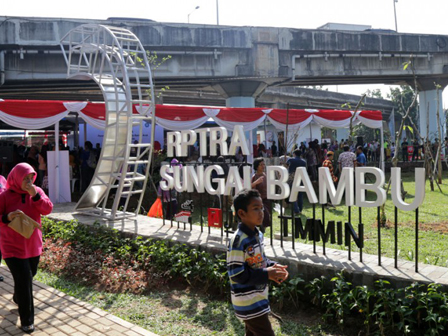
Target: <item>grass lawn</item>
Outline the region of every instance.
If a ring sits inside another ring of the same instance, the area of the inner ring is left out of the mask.
[[[440,266],[448,267],[448,252],[446,248],[448,241],[448,213],[446,209],[448,201],[448,176],[444,176],[442,187],[443,194],[436,188],[435,192],[430,191],[429,180],[426,184],[426,194],[424,202],[419,211],[419,261]],[[410,212],[398,211],[398,241],[399,259],[409,260],[413,261],[415,257],[415,211]],[[362,221],[364,225],[365,242],[364,253],[376,255],[378,250],[377,208],[362,208]],[[394,225],[394,206],[389,193],[385,208],[387,220],[387,228],[381,228],[381,241],[382,255],[389,257],[394,257],[394,238],[395,234]],[[325,209],[325,220],[344,221],[348,221],[348,207],[341,205],[333,209]],[[403,174],[404,187],[407,192],[406,202],[411,204],[415,192],[414,173]],[[356,231],[359,220],[359,208],[355,206],[351,208],[352,224]],[[312,217],[312,206],[306,203],[302,216],[302,220]],[[277,218],[274,225],[274,232],[280,232],[280,222]],[[320,205],[316,210],[316,218],[322,218],[322,209]],[[347,250],[344,246],[325,244],[329,247]],[[354,242],[352,242],[352,251],[359,251]],[[368,195],[368,199],[373,199],[374,195]],[[265,235],[269,238],[269,229]],[[320,242],[316,246],[323,246]]]
[[[119,294],[100,292],[91,287],[82,286],[70,281],[65,280],[40,269],[35,279],[67,294],[76,297],[123,319],[160,335],[180,335],[199,336],[218,335],[227,336],[236,335],[240,336],[244,335],[244,325],[235,317],[233,309],[229,302],[222,300],[214,299],[209,295],[199,292],[192,292],[187,289],[176,289],[168,288],[145,295]],[[278,321],[271,318],[276,335],[293,336],[330,335],[341,336],[346,334],[322,331],[320,314],[315,311],[299,310],[289,315],[281,314],[285,322],[280,325]]]
[[[442,194],[435,184],[435,191],[430,191],[429,181],[426,182],[426,196],[423,204],[419,209],[419,262],[448,267],[448,251],[447,247],[448,239],[448,172],[444,172],[444,178],[441,186]],[[415,261],[415,211],[410,212],[398,211],[398,241],[399,259]],[[365,245],[363,252],[369,254],[378,255],[377,208],[362,208],[362,222],[364,226],[364,239]],[[381,241],[382,255],[389,257],[394,257],[394,207],[389,191],[385,209],[387,220],[386,228],[381,228]],[[325,222],[330,220],[348,222],[348,207],[340,205],[333,209],[325,209]],[[402,173],[404,187],[407,193],[405,202],[411,203],[414,197],[415,189],[415,177],[413,173]],[[303,224],[307,218],[312,218],[313,211],[305,196],[302,217]],[[355,206],[351,208],[352,224],[356,232],[358,231],[359,215],[359,208]],[[280,234],[280,221],[278,217],[279,213],[273,212],[274,234]],[[200,221],[200,208],[196,207],[193,220],[198,226]],[[316,219],[322,219],[322,206],[316,205]],[[327,242],[326,247],[347,250],[346,246],[332,245]],[[372,193],[367,193],[367,200],[374,200],[376,196]],[[207,208],[203,208],[204,225],[206,225]],[[269,242],[270,229],[266,229],[265,236]],[[354,242],[352,242],[352,251],[359,251]],[[299,242],[312,244],[312,241],[298,239]],[[322,242],[317,243],[318,251],[322,251]],[[291,214],[289,205],[285,214]],[[289,233],[291,233],[291,224],[289,224]],[[386,183],[390,177],[386,176]]]

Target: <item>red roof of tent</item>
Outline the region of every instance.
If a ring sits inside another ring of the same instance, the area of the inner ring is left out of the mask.
[[[156,123],[169,130],[184,130],[197,128],[211,118],[220,126],[232,129],[236,125],[243,125],[246,132],[256,128],[267,118],[276,128],[285,130],[287,125],[290,129],[306,127],[310,122],[314,122],[324,127],[339,128],[349,126],[351,121],[353,125],[361,123],[372,128],[380,128],[382,124],[382,115],[380,111],[360,111],[354,112],[346,110],[324,110],[290,109],[244,108],[203,107],[198,106],[156,105]],[[0,102],[0,120],[10,125],[24,129],[38,129],[50,126],[67,116],[69,112],[76,112],[90,124],[98,128],[104,128],[105,122],[105,103],[75,102],[26,100],[5,100]],[[135,105],[134,113],[148,113],[148,106]]]

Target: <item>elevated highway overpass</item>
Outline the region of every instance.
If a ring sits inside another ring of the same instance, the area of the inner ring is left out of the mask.
[[[79,25],[89,23],[121,26],[132,30],[139,38],[146,49],[157,54],[156,64],[166,57],[171,57],[154,68],[155,83],[159,88],[169,86],[173,97],[190,92],[213,96],[218,93],[228,106],[254,107],[261,97],[270,95],[272,101],[280,102],[281,98],[274,98],[267,87],[288,86],[376,83],[414,85],[414,71],[420,92],[420,105],[430,109],[430,134],[436,133],[437,92],[435,82],[444,88],[448,82],[448,36],[369,31],[341,31],[262,27],[236,27],[154,22],[150,20],[121,19],[93,20],[16,17],[0,17],[0,97],[7,98],[36,94],[42,99],[64,92],[75,100],[100,93],[93,83],[65,80],[66,68],[58,42],[66,32]],[[426,134],[426,118],[420,118],[421,133]],[[404,70],[403,63],[412,60],[412,65]],[[285,98],[285,94],[277,92],[277,97]],[[441,92],[438,92],[441,110]]]

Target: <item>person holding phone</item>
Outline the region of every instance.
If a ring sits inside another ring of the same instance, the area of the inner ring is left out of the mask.
[[[52,203],[42,189],[34,185],[37,175],[33,167],[27,163],[18,163],[11,171],[8,176],[6,186],[6,190],[0,194],[0,249],[3,257],[14,279],[14,290],[13,301],[18,305],[21,324],[21,329],[28,334],[34,331],[34,309],[32,287],[33,278],[37,271],[40,256],[42,252],[42,233],[40,229],[36,229],[28,239],[8,226],[15,218],[24,214],[31,218],[41,226],[41,215],[47,215],[51,213],[53,207]]]

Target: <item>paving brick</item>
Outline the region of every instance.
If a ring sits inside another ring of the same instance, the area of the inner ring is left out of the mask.
[[[58,319],[54,318],[52,319],[50,319],[47,321],[51,326],[58,327],[66,324],[62,321]]]
[[[65,321],[71,318],[70,316],[63,312],[59,312],[54,315],[54,317],[55,317],[60,320],[63,321]]]
[[[132,331],[138,333],[139,335],[146,336],[157,336],[157,335],[149,331],[138,326],[134,326],[131,330]]]
[[[4,320],[2,322],[1,320],[1,325],[3,330],[6,330],[7,328],[15,326],[17,324],[10,322],[12,321]]]
[[[132,328],[134,326],[133,324],[123,320],[115,316],[111,315],[107,316],[108,319],[117,323],[121,325],[126,328]]]
[[[96,324],[92,326],[89,326],[95,329],[95,330],[101,333],[105,333],[113,329],[115,329],[120,326],[115,325],[109,326],[104,325],[100,324]]]
[[[102,317],[96,320],[96,322],[103,325],[110,326],[115,324],[115,322],[107,317],[108,316],[109,316],[111,315],[107,315],[106,317]]]
[[[70,320],[72,321],[68,321],[67,324],[68,325],[74,328],[75,328],[81,324],[78,320]]]
[[[122,336],[123,334],[123,332],[118,331],[114,329],[115,330],[111,330],[105,333],[107,334],[104,335],[111,336]]]
[[[92,319],[95,320],[101,317],[100,316],[100,315],[97,314],[93,312],[90,312],[86,314],[87,317]]]
[[[71,327],[68,325],[63,325],[56,328],[58,328],[58,329],[67,334],[70,335],[78,331],[72,327]]]
[[[51,336],[51,335],[43,331],[36,331],[31,335],[36,336]]]
[[[88,326],[83,324],[81,324],[75,328],[77,330],[87,335],[89,335],[94,332],[94,330]]]
[[[7,314],[9,315],[5,315],[4,318],[5,319],[9,321],[10,321],[15,324],[18,320],[18,315],[16,314]]]
[[[63,332],[59,331],[54,333],[53,332],[52,336],[67,336],[67,334]]]
[[[60,331],[57,328],[53,327],[48,327],[42,330],[51,335],[52,335]]]
[[[17,335],[22,333],[21,329],[17,328],[19,327],[15,325],[14,325],[4,328],[5,331],[11,335]]]
[[[95,308],[91,311],[97,314],[102,317],[107,315],[107,312],[104,311],[98,308],[94,307]]]

